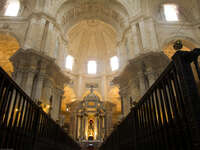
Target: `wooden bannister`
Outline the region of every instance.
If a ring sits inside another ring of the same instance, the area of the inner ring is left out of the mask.
[[[200,54],[200,49],[195,49],[190,52],[179,51],[173,56],[172,61],[158,79],[146,93],[135,107],[131,111],[126,118],[113,132],[101,146],[99,150],[148,150],[200,150],[200,98],[198,89],[200,77],[200,69],[198,63],[198,57]]]
[[[25,150],[66,150],[71,149],[76,150],[80,150],[79,145],[69,137],[59,125],[55,122],[39,107],[33,102],[29,96],[27,96],[25,92],[7,75],[1,67],[0,69],[0,149]]]

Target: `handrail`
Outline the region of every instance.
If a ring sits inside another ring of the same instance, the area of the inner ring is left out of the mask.
[[[179,51],[173,56],[173,60],[156,81],[131,111],[122,123],[118,126],[101,146],[99,150],[119,150],[124,149],[129,150],[144,150],[148,149],[153,150],[195,150],[200,149],[200,98],[197,87],[200,79],[200,74],[198,62],[198,58],[200,54],[200,49],[195,49],[190,52]]]
[[[25,150],[41,150],[50,149],[48,150],[54,149],[63,150],[72,149],[79,150],[80,146],[68,136],[62,128],[43,111],[40,107],[36,105],[28,95],[12,80],[4,70],[0,66],[0,149],[4,149]]]

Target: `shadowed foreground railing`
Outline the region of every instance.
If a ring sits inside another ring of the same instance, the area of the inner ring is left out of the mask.
[[[64,131],[61,127],[52,120],[47,114],[43,112],[41,108],[36,105],[21,89],[0,67],[0,149],[25,150],[69,150],[67,149],[79,150],[80,148],[77,143],[72,140]]]
[[[200,99],[198,91],[200,76],[200,72],[198,64],[198,57],[200,54],[200,49],[196,49],[190,52],[183,52],[179,51],[173,56],[173,60],[157,80],[142,98],[138,104],[134,107],[125,119],[113,132],[108,139],[104,142],[100,148],[100,150],[200,150]]]

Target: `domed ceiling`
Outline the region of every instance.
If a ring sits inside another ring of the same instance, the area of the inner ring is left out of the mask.
[[[85,63],[89,60],[93,59],[98,61],[101,60],[106,60],[104,59],[109,58],[112,56],[116,55],[116,42],[117,34],[115,30],[109,25],[101,21],[97,20],[86,20],[82,21],[73,27],[68,33],[69,47],[69,54],[70,54],[75,57],[77,63]]]

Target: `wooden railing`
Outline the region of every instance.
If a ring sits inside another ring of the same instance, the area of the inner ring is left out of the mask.
[[[45,113],[44,113],[42,109],[35,104],[11,78],[7,75],[1,67],[0,69],[0,149],[25,150],[69,150],[67,149],[79,150],[80,148],[78,144],[69,137],[59,125],[55,122]]]
[[[125,119],[113,132],[108,139],[104,142],[100,148],[100,150],[200,150],[200,103],[199,88],[200,72],[198,64],[198,57],[200,54],[200,49],[196,49],[190,52],[183,52],[179,51],[173,56],[173,60],[157,80],[142,98],[139,102],[131,111]]]

